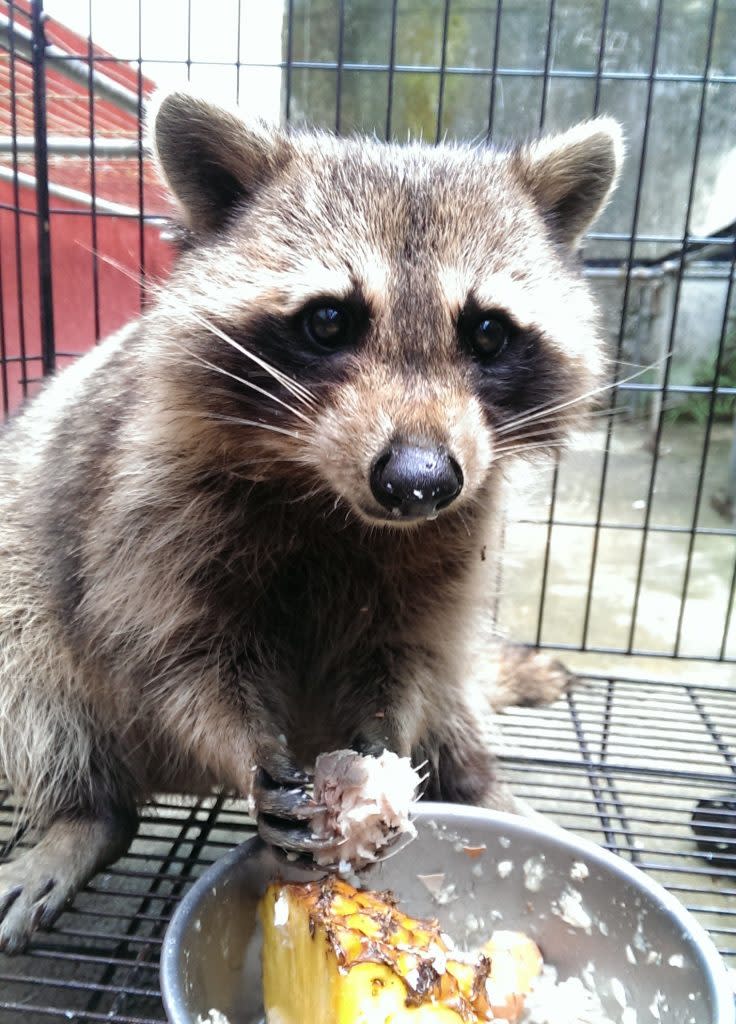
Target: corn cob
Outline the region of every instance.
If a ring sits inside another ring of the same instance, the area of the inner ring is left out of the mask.
[[[482,951],[472,955],[455,952],[436,921],[414,920],[401,912],[390,895],[358,891],[340,879],[331,878],[303,885],[273,884],[262,899],[264,1007],[268,1024],[473,1024],[502,1016],[512,1020],[523,1005],[523,995],[508,992],[509,969],[506,963],[502,978],[494,979],[491,958]]]

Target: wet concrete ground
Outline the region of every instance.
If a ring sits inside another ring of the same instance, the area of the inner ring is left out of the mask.
[[[544,643],[590,647],[652,653],[652,658],[638,654],[564,655],[569,663],[583,667],[669,678],[691,672],[701,681],[736,683],[735,667],[709,661],[724,656],[736,657],[736,614],[731,610],[736,559],[736,528],[713,508],[711,500],[726,490],[731,436],[730,424],[715,424],[705,451],[705,429],[691,422],[667,425],[662,434],[649,514],[647,504],[654,457],[645,424],[617,422],[613,428],[601,508],[601,529],[596,529],[606,438],[604,425],[582,435],[561,462],[554,501],[551,496],[552,470],[541,465],[522,471],[523,487],[516,488],[512,520],[507,536],[507,556],[498,619],[511,637],[534,642],[538,635]],[[542,585],[548,537],[549,545],[546,589]],[[554,526],[547,525],[552,511]]]

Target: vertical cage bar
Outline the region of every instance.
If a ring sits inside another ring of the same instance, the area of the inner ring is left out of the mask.
[[[396,55],[397,20],[398,8],[398,0],[392,0],[389,59],[387,98],[387,108],[385,134],[387,140],[391,140],[393,110]]]
[[[700,461],[687,555],[675,636],[674,655],[679,656],[681,647],[682,631],[692,568],[692,561],[698,523],[704,490],[705,476],[715,415],[718,388],[721,372],[721,364],[726,342],[736,260],[736,242],[733,251],[725,297],[724,309],[714,365],[714,377],[709,398],[708,413]],[[707,104],[708,77],[712,62],[712,55],[718,12],[718,0],[713,0],[710,19],[705,63],[691,185],[692,193],[697,175],[705,111]],[[688,212],[685,228],[685,239],[690,228]]]
[[[10,410],[6,332],[6,321],[2,250],[0,247],[0,394],[2,401],[2,419],[7,418]]]
[[[542,565],[542,574],[536,624],[535,637],[534,641],[537,646],[541,644],[543,630],[552,543],[553,530],[555,521],[556,501],[558,487],[560,456],[556,453],[554,459],[554,464],[550,486],[550,492],[549,509],[546,521],[545,544]]]
[[[55,368],[54,317],[53,304],[49,196],[47,133],[45,47],[43,0],[32,0],[31,8],[33,101],[34,115],[34,136],[37,218],[37,244],[39,287],[42,367],[44,375],[51,374]]]
[[[731,262],[719,339],[714,365],[714,377],[709,398],[708,414],[700,462],[692,520],[690,526],[690,534],[686,559],[686,566],[680,598],[680,603],[675,638],[674,657],[680,656],[681,638],[687,597],[692,569],[692,560],[697,528],[704,492],[705,477],[715,416],[717,393],[721,375],[721,365],[726,343],[730,306],[733,294],[734,274],[736,267],[736,246],[734,246],[734,255]],[[729,621],[729,606],[724,614],[724,631],[719,656],[723,660],[727,640]]]
[[[241,69],[242,65],[241,56],[242,15],[242,0],[238,0],[236,34],[237,32],[236,61],[236,105],[240,100],[241,76]]]
[[[345,13],[345,0],[338,0],[338,45],[336,74],[335,123],[335,132],[339,135],[341,131],[342,109],[342,97],[344,53]]]
[[[642,539],[637,568],[637,576],[628,642],[628,652],[633,650],[652,515],[652,505],[661,454],[661,440],[664,423],[664,397],[667,392],[673,364],[673,354],[686,260],[686,254],[701,150],[707,95],[707,84],[711,65],[718,6],[718,0],[713,0],[708,27],[708,41],[701,85],[695,139],[687,201],[681,242],[667,347],[669,357],[666,361],[660,391],[662,398],[659,405],[653,448],[653,455],[642,530]],[[679,612],[673,655],[678,656],[683,612],[695,537],[695,522],[692,528],[688,550],[685,577],[686,584]]]
[[[542,638],[552,544],[559,476],[560,458],[557,452],[554,461],[554,466],[550,486],[550,497],[546,528],[545,544],[542,567],[542,574],[535,635],[535,645],[540,646]],[[550,73],[554,35],[555,0],[550,0],[548,11],[548,20],[543,71],[543,84],[538,125],[540,133],[544,129],[549,91]]]
[[[192,60],[191,56],[192,36],[192,0],[187,0],[187,53],[186,58],[187,82],[191,82],[191,74]]]
[[[143,132],[143,96],[142,45],[142,0],[138,0],[138,52],[136,82],[138,111],[137,124],[137,143],[138,211],[139,300],[141,310],[143,310],[145,299],[145,268],[146,264],[144,207],[145,199],[144,176],[145,172]]]
[[[625,275],[619,325],[614,358],[614,372],[610,390],[609,412],[613,412],[616,403],[621,359],[625,337],[625,326],[630,297],[635,247],[637,242],[644,177],[647,160],[655,82],[662,28],[664,0],[658,0],[655,19],[655,26],[649,70],[647,77],[647,88],[641,149],[628,249],[625,261]],[[600,538],[602,515],[611,460],[611,442],[613,431],[613,417],[609,416],[606,433],[606,442],[603,453],[599,483],[596,521],[593,530],[591,562],[583,621],[582,651],[588,649],[593,594],[600,547]]]
[[[502,0],[497,0],[496,6],[493,45],[491,57],[491,75],[487,127],[487,138],[493,142],[493,132],[498,81],[498,69],[501,29]]]
[[[22,251],[20,189],[18,177],[18,136],[17,123],[18,113],[17,108],[18,98],[16,78],[15,19],[15,6],[12,2],[8,5],[9,27],[9,65],[11,141],[13,178],[14,234],[15,275],[17,288],[18,334],[21,374],[20,379],[23,398],[27,396],[28,390],[27,351],[25,321],[25,296]]]
[[[550,0],[548,12],[548,19],[543,72],[543,86],[540,106],[539,129],[541,133],[544,129],[549,94],[550,78],[550,70],[551,66],[554,37],[555,13],[555,0]]]
[[[442,134],[442,123],[443,119],[446,81],[446,65],[450,10],[451,0],[444,0],[444,5],[441,40],[441,57],[440,61],[438,101],[436,123],[435,142],[439,144]]]
[[[596,65],[594,93],[592,108],[594,116],[599,114],[601,98],[603,66],[604,66],[607,42],[608,21],[609,13],[609,4],[610,0],[603,0],[601,16],[601,26]]]
[[[94,57],[93,38],[93,0],[88,0],[89,31],[87,53],[89,73],[88,78],[88,117],[90,149],[89,151],[90,169],[91,205],[90,209],[92,252],[91,256],[92,266],[92,277],[95,339],[99,341],[101,335],[100,320],[100,304],[98,250],[97,193],[96,180],[96,162],[94,149],[95,129]]]
[[[581,649],[585,649],[587,645],[592,611],[592,599],[601,533],[600,526],[602,521],[605,498],[604,471],[602,469],[602,477],[596,501],[595,526],[592,542],[582,626]],[[593,116],[599,114],[602,88],[602,78],[607,42],[609,7],[609,0],[604,0],[601,15],[601,26],[596,67],[596,73],[593,103]],[[604,447],[604,460],[611,446],[613,431],[613,416],[617,398],[617,390],[614,383],[608,397],[608,421],[606,425],[606,441]],[[620,336],[617,348],[617,356],[615,373],[617,374],[618,361],[624,337]],[[622,307],[622,317],[625,315]]]
[[[291,112],[293,57],[293,26],[294,0],[287,0],[287,29],[286,52],[285,87],[285,98],[284,113],[285,121],[289,123]]]
[[[734,608],[736,601],[736,560],[735,558],[731,579],[726,609],[726,613],[722,640],[719,655],[720,660],[725,660],[728,643],[728,639]]]

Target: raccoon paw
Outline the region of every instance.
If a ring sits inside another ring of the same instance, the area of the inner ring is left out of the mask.
[[[32,850],[0,867],[0,950],[9,953],[20,952],[26,945],[31,935],[37,928],[50,926],[76,890],[76,886],[65,886],[57,876],[56,866],[47,858],[35,856]]]
[[[559,661],[531,647],[504,643],[501,653],[498,675],[490,700],[493,709],[498,711],[506,707],[533,707],[552,703],[568,692],[577,681],[577,676],[571,672]]]
[[[362,755],[379,756],[385,751],[390,751],[401,757],[407,757],[411,755],[410,743],[406,737],[402,735],[393,718],[385,713],[371,718],[364,722],[359,732],[354,735],[349,745],[352,750]]]
[[[137,823],[132,814],[98,821],[55,821],[38,845],[0,866],[0,951],[14,953],[22,951],[37,928],[48,928],[76,893],[98,869],[120,856],[130,843]]]
[[[329,845],[328,841],[316,839],[310,826],[311,817],[321,809],[314,801],[306,789],[311,780],[309,776],[295,767],[286,752],[275,747],[261,753],[262,766],[256,769],[251,794],[259,834],[264,841],[289,853],[313,855]]]

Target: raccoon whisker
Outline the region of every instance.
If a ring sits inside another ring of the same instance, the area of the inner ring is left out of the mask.
[[[294,497],[289,499],[282,498],[281,500],[284,505],[292,505],[311,500],[327,490],[324,486],[316,485],[309,490]]]
[[[192,316],[218,338],[228,344],[268,373],[288,390],[305,405],[314,405],[314,396],[302,385],[259,356],[247,349],[215,324],[191,309],[190,311]]]
[[[301,435],[297,432],[255,420],[251,420],[232,416],[227,416],[219,414],[202,414],[202,419],[231,423],[235,425],[252,426],[276,433],[291,437],[297,440],[302,440]]]
[[[541,418],[533,423],[529,429],[504,433],[499,430],[497,433],[504,444],[508,441],[521,442],[539,442],[542,446],[546,445],[550,446],[569,443],[552,437],[546,442],[540,438],[540,434],[545,430],[548,419],[553,420],[552,413],[547,417]],[[624,407],[612,410],[601,410],[597,413],[588,413],[588,419],[595,419],[600,422],[615,415],[621,415],[630,411]],[[580,430],[580,434],[589,432]],[[560,426],[556,421],[554,426]]]
[[[263,396],[268,398],[308,424],[312,422],[308,416],[279,397],[274,395],[266,389],[233,373],[198,355],[185,348],[183,349],[194,361],[255,391]]]
[[[504,451],[510,448],[531,447],[568,447],[570,443],[569,439],[557,437],[553,438],[544,438],[535,433],[531,433],[527,435],[522,434],[506,438],[499,442],[495,452]]]
[[[551,442],[525,443],[504,448],[500,448],[493,452],[493,457],[495,461],[499,461],[503,458],[517,454],[530,452],[536,450],[544,450],[548,451],[553,448],[562,449],[567,447],[566,442]]]
[[[314,404],[314,396],[302,385],[241,345],[205,317],[190,308],[186,311],[217,337],[229,344],[249,359],[253,361],[272,376],[305,405]],[[137,284],[141,282],[139,275],[133,273],[121,263],[114,258],[87,247],[81,246]],[[152,281],[147,281],[147,288],[155,295],[166,295],[166,289]]]
[[[555,410],[551,411],[529,422],[520,424],[520,428],[512,430],[506,430],[504,425],[496,430],[496,436],[500,442],[543,441],[545,431],[552,425],[557,436],[560,426],[560,422],[556,415]],[[596,424],[602,424],[607,420],[617,414],[622,414],[628,410],[622,409],[615,410],[601,410],[599,414],[588,413],[586,418],[595,420]],[[553,444],[562,439],[554,435],[546,443]],[[589,432],[583,429],[574,431],[577,435]]]
[[[615,408],[595,410],[589,413],[588,416],[591,419],[600,420],[630,413],[630,409],[626,406],[620,406]]]
[[[270,465],[278,463],[301,463],[302,460],[296,457],[274,455],[271,457],[257,458],[244,460],[236,464],[227,467],[228,472],[235,472],[240,469],[255,465]]]
[[[637,378],[669,358],[671,353],[667,353],[663,358],[642,368],[635,373],[619,380],[615,380],[574,397],[561,403],[547,403],[538,407],[530,412],[521,415],[502,424],[496,431],[498,435],[508,432],[520,426],[546,416],[551,416],[595,396],[612,390]]]
[[[545,442],[552,443],[561,442],[562,438],[556,436],[545,438],[544,434],[545,426],[544,422],[533,424],[530,429],[511,432],[507,435],[500,435],[498,438],[499,448],[505,444],[513,444],[525,442]]]

